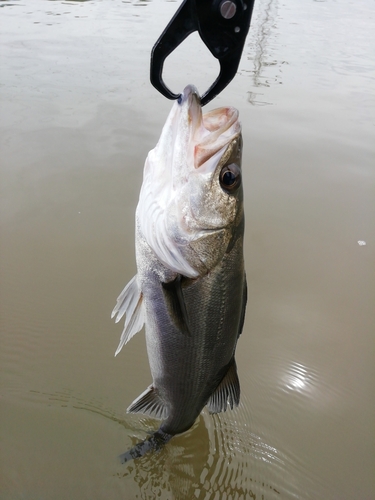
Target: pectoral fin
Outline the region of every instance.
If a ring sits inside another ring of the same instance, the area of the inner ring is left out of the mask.
[[[234,358],[233,358],[225,375],[214,392],[210,397],[207,403],[207,406],[210,413],[219,413],[223,411],[226,412],[228,402],[231,409],[235,406],[238,406],[240,398],[240,387],[235,360]]]
[[[246,274],[244,274],[243,290],[242,307],[240,321],[239,325],[238,338],[241,334],[243,329],[245,318],[245,314],[247,302],[247,283]]]
[[[190,336],[189,326],[188,315],[184,298],[181,283],[182,279],[183,279],[181,275],[178,275],[174,281],[167,283],[162,283],[163,291],[165,300],[172,320],[181,333]]]
[[[167,418],[168,414],[168,410],[165,404],[157,393],[153,386],[151,385],[128,407],[127,412],[130,413],[142,413],[158,419],[163,419]]]
[[[120,321],[124,314],[126,314],[125,326],[121,336],[119,345],[115,353],[115,357],[119,353],[122,348],[136,333],[142,329],[144,322],[144,317],[143,296],[138,284],[137,274],[126,286],[117,299],[117,303],[112,313],[111,318],[116,317],[116,323]]]

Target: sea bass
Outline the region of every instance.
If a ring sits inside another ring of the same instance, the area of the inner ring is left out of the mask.
[[[111,317],[116,316],[116,323],[126,314],[125,326],[115,355],[145,324],[146,344],[153,382],[128,408],[127,412],[144,414],[162,420],[160,427],[152,436],[121,456],[123,462],[141,456],[148,450],[157,448],[174,435],[189,430],[206,404],[210,413],[218,413],[239,404],[240,388],[234,355],[237,341],[243,327],[246,303],[246,284],[243,253],[244,218],[241,167],[242,145],[241,129],[237,110],[231,107],[219,108],[203,115],[198,92],[194,86],[189,85],[174,104],[165,124],[156,147],[150,151],[145,163],[143,181],[136,213],[136,253],[137,273],[119,296]]]

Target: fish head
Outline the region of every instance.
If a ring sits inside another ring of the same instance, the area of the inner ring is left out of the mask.
[[[189,85],[174,104],[165,124],[157,145],[149,154],[145,163],[144,176],[137,212],[137,216],[142,234],[159,259],[168,269],[188,277],[194,278],[207,273],[221,260],[232,240],[243,225],[243,199],[241,167],[242,144],[241,127],[238,117],[238,111],[232,107],[223,107],[203,114],[198,93],[194,86]]]

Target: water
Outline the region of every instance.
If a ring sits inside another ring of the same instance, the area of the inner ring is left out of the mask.
[[[246,217],[246,261],[250,301],[237,355],[243,399],[238,410],[213,417],[204,412],[190,431],[173,439],[163,450],[123,467],[115,458],[157,426],[157,421],[137,415],[126,415],[125,408],[149,385],[150,377],[143,334],[138,334],[115,359],[113,355],[122,329],[108,318],[120,291],[134,273],[134,216],[146,153],[155,145],[171,104],[151,87],[148,78],[150,49],[179,4],[160,0],[150,2],[14,0],[0,2],[1,36],[1,257],[0,280],[1,304],[1,406],[0,499],[8,499],[253,499],[375,499],[374,283],[375,145],[374,9],[370,0],[336,2],[257,0],[252,26],[236,79],[208,108],[231,104],[239,109],[243,126]],[[165,80],[176,93],[191,82],[203,93],[215,78],[219,67],[196,36],[190,37],[166,62]]]

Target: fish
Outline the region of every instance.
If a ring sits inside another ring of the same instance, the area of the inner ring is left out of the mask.
[[[119,457],[122,462],[140,457],[151,450],[158,450],[175,435],[188,431],[206,405],[210,413],[224,412],[239,405],[240,387],[235,358],[236,345],[243,328],[247,298],[247,289],[243,255],[244,221],[242,174],[242,136],[238,110],[233,107],[222,107],[203,114],[196,86],[188,85],[170,111],[156,147],[150,151],[145,162],[142,185],[135,216],[135,239],[137,272],[118,297],[112,316],[118,323],[125,314],[125,324],[116,353],[145,325],[146,346],[153,383],[126,409],[130,413],[141,413],[162,421],[160,427],[149,437]]]

